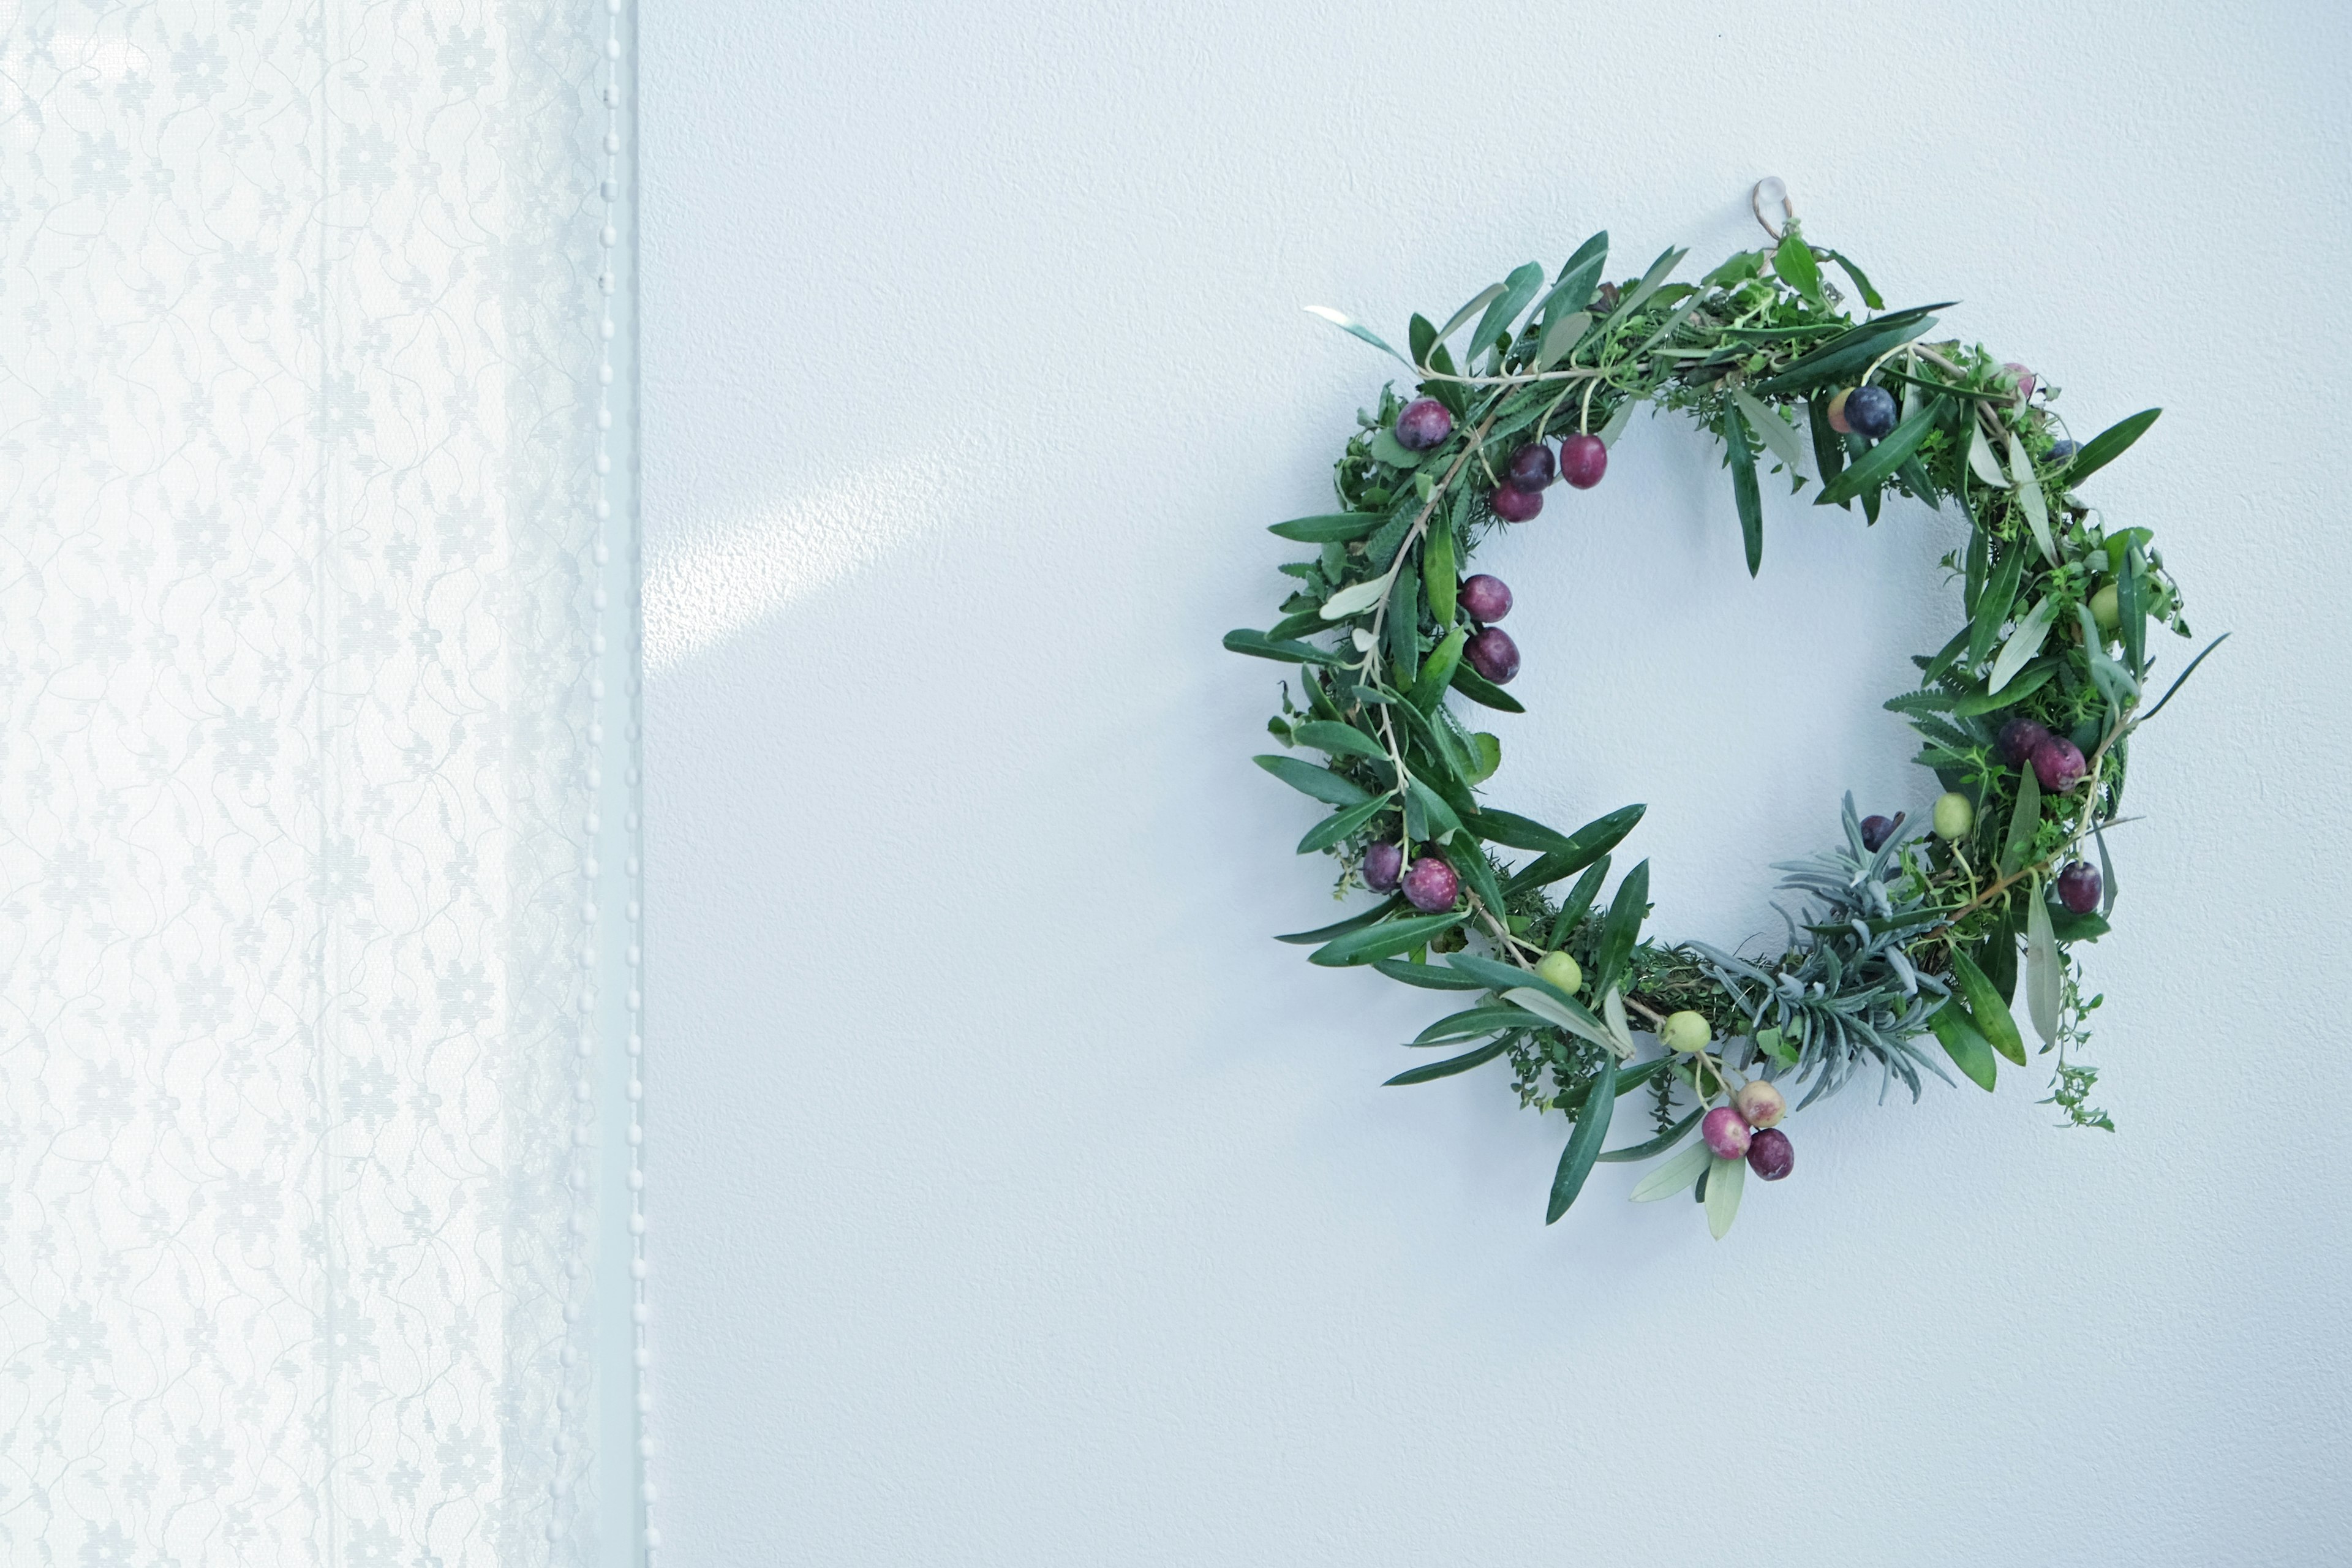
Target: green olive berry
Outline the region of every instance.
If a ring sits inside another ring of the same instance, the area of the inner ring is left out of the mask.
[[[1932,811],[1932,828],[1937,837],[1948,842],[1962,838],[1969,833],[1974,825],[1975,814],[1974,807],[1967,796],[1956,791],[1941,795],[1934,804]]]
[[[2089,607],[2095,623],[2102,632],[2114,633],[2119,625],[2120,616],[2118,585],[2111,582],[2098,589],[2091,598]]]
[[[1537,964],[1536,973],[1538,977],[1567,994],[1573,995],[1581,988],[1583,978],[1580,964],[1569,952],[1556,951],[1546,954]]]
[[[1696,1012],[1685,1010],[1670,1015],[1660,1028],[1660,1039],[1668,1050],[1681,1054],[1694,1054],[1704,1050],[1711,1041],[1711,1030],[1706,1019]]]

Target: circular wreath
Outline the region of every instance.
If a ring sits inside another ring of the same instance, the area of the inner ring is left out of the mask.
[[[1408,357],[1338,310],[1310,310],[1411,366],[1417,396],[1384,390],[1336,464],[1340,510],[1272,525],[1314,552],[1280,568],[1293,582],[1274,626],[1228,634],[1228,649],[1299,666],[1300,698],[1285,682],[1274,734],[1327,757],[1257,756],[1274,776],[1333,808],[1297,845],[1340,860],[1338,896],[1369,889],[1380,901],[1326,928],[1286,936],[1320,966],[1368,967],[1406,985],[1477,994],[1410,1043],[1460,1052],[1387,1080],[1417,1085],[1504,1061],[1522,1104],[1573,1121],[1549,1197],[1548,1224],[1572,1205],[1595,1161],[1663,1160],[1632,1192],[1636,1202],[1695,1193],[1718,1239],[1733,1222],[1748,1172],[1777,1182],[1794,1167],[1784,1087],[1805,1107],[1874,1069],[1880,1090],[1947,1076],[1934,1048],[1988,1091],[2000,1057],[2028,1061],[2011,1005],[2021,982],[2064,1124],[2113,1128],[2087,1098],[2098,1074],[2080,1058],[2092,1010],[2072,947],[2106,932],[2117,884],[2103,830],[2116,822],[2133,732],[2162,708],[2210,645],[2149,705],[2150,623],[2188,637],[2180,594],[2146,528],[2109,529],[2077,491],[2157,420],[2149,408],[2079,445],[2067,436],[2046,378],[1977,346],[1927,341],[1941,304],[1890,311],[1852,259],[1810,243],[1769,181],[1756,201],[1772,246],[1732,255],[1694,284],[1668,281],[1686,252],[1670,247],[1636,280],[1603,282],[1607,234],[1591,237],[1551,279],[1533,262],[1478,293],[1442,326],[1412,318]],[[1645,809],[1629,805],[1568,833],[1479,801],[1501,762],[1498,738],[1465,724],[1447,697],[1516,714],[1510,589],[1468,564],[1488,530],[1536,521],[1555,481],[1591,489],[1635,406],[1684,412],[1722,439],[1751,576],[1761,563],[1760,463],[1874,522],[1890,490],[1959,511],[1969,545],[1943,559],[1960,586],[1962,623],[1886,707],[1907,715],[1942,790],[1927,817],[1858,816],[1850,794],[1832,847],[1777,868],[1802,903],[1779,952],[1754,955],[1645,939],[1649,864],[1634,865],[1605,897],[1612,852]],[[1604,1149],[1619,1098],[1647,1085],[1651,1135]],[[1823,267],[1833,265],[1871,314],[1852,317]],[[1635,1019],[1654,1032],[1664,1053],[1641,1060]],[[1457,362],[1454,335],[1475,321]]]

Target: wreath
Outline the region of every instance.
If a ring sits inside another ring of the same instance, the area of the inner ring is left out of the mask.
[[[1661,1161],[1632,1191],[1635,1202],[1694,1194],[1718,1239],[1735,1218],[1748,1173],[1778,1182],[1795,1165],[1786,1117],[1875,1071],[1880,1098],[1951,1067],[1990,1091],[2000,1059],[2029,1061],[2011,1007],[2020,983],[2064,1125],[2114,1128],[2088,1099],[2098,1074],[2081,1056],[2100,996],[2085,994],[2075,947],[2106,933],[2118,887],[2105,833],[2117,823],[2132,740],[2220,640],[2201,650],[2150,705],[2151,626],[2189,637],[2181,594],[2146,527],[2108,527],[2082,488],[2149,429],[2160,410],[2137,413],[2077,445],[2046,378],[1978,346],[1928,339],[1945,303],[1890,310],[1853,259],[1809,241],[1774,181],[1753,198],[1771,244],[1731,256],[1693,284],[1670,281],[1686,251],[1669,247],[1639,279],[1603,282],[1609,237],[1595,234],[1553,275],[1531,262],[1478,293],[1441,326],[1413,315],[1405,354],[1338,310],[1310,310],[1410,367],[1415,396],[1385,386],[1335,466],[1339,510],[1271,526],[1313,553],[1281,566],[1292,589],[1272,627],[1227,634],[1226,648],[1300,667],[1269,727],[1288,752],[1255,759],[1276,778],[1332,809],[1297,846],[1339,859],[1338,898],[1369,890],[1378,901],[1327,927],[1285,936],[1318,966],[1360,968],[1469,1001],[1409,1043],[1456,1052],[1387,1080],[1412,1086],[1504,1062],[1521,1104],[1572,1121],[1546,1208],[1549,1224],[1575,1202],[1595,1162]],[[1969,540],[1942,562],[1960,590],[1962,623],[1887,707],[1908,717],[1941,790],[1926,816],[1859,815],[1848,794],[1833,845],[1776,868],[1800,904],[1776,952],[1646,939],[1650,866],[1636,864],[1609,889],[1612,855],[1645,809],[1628,805],[1568,833],[1481,802],[1501,763],[1501,741],[1468,722],[1449,699],[1510,714],[1525,710],[1505,689],[1520,668],[1507,584],[1468,567],[1489,530],[1536,522],[1556,481],[1592,489],[1637,405],[1686,414],[1721,439],[1751,576],[1762,561],[1761,467],[1874,523],[1891,493],[1958,510]],[[1605,1148],[1619,1099],[1646,1085],[1653,1123],[1640,1142]],[[1636,1019],[1664,1049],[1643,1060]],[[1850,314],[1832,267],[1864,309]]]

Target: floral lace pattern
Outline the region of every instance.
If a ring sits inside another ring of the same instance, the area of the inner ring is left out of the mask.
[[[583,1032],[595,1030],[603,683],[591,483],[598,340],[604,9],[574,0],[0,0],[0,1560],[32,1565],[496,1564],[593,1561],[594,1374],[580,1305],[594,1279]]]

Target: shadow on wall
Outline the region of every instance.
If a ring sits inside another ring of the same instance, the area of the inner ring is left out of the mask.
[[[924,541],[939,541],[947,531],[951,496],[969,505],[975,453],[958,445],[947,445],[859,468],[783,500],[757,504],[708,521],[678,523],[648,538],[644,570],[645,668],[648,679],[661,679],[689,659],[727,644],[781,610]]]

